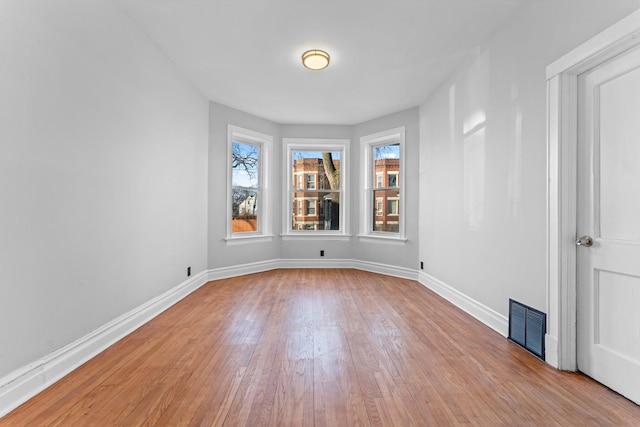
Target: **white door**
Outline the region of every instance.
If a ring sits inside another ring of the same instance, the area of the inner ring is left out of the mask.
[[[577,232],[579,236],[588,235],[594,239],[590,248],[585,238],[577,249],[577,298],[578,369],[621,394],[640,404],[640,48],[634,48],[579,76],[578,83],[578,205]]]

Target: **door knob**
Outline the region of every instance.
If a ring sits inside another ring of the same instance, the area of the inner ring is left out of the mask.
[[[575,242],[577,246],[591,247],[593,244],[593,240],[591,236],[586,235],[581,237],[576,238]]]

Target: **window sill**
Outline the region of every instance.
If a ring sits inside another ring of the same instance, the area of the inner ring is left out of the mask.
[[[337,234],[305,234],[301,233],[299,234],[282,234],[281,236],[282,240],[300,241],[301,240],[322,240],[331,241],[329,240],[338,241],[347,241],[351,239],[351,235]]]
[[[238,236],[228,237],[224,239],[228,245],[251,243],[266,241],[272,241],[274,236],[272,235],[267,235],[259,234],[261,235]]]
[[[361,242],[383,243],[387,243],[391,244],[404,245],[408,240],[407,238],[398,236],[398,237],[382,235],[366,234],[361,234],[357,236]]]

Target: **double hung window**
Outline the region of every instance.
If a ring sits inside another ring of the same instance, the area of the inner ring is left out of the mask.
[[[266,172],[267,162],[272,140],[270,136],[234,126],[228,124],[228,174],[229,178],[228,193],[228,203],[227,240],[250,237],[268,237],[270,229],[267,219],[269,214],[266,201],[268,185]]]
[[[362,156],[364,167],[363,185],[365,202],[363,211],[361,236],[397,239],[404,239],[403,181],[404,165],[403,153],[405,132],[404,128],[399,128],[361,138]]]
[[[283,226],[284,237],[327,236],[347,236],[347,218],[348,200],[346,196],[346,182],[348,174],[347,152],[348,140],[318,139],[285,139],[286,187],[285,199],[286,207],[286,214]]]

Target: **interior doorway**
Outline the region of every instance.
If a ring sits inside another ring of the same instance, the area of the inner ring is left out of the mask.
[[[577,369],[640,404],[640,293],[640,46],[635,46],[596,66],[578,76],[577,155],[577,247],[576,257]]]
[[[548,109],[548,157],[547,161],[548,179],[547,203],[548,211],[547,247],[548,332],[545,341],[547,362],[561,370],[578,370],[577,305],[578,301],[577,282],[578,253],[576,243],[578,228],[578,149],[579,77],[640,44],[640,9],[556,61],[547,67]]]

